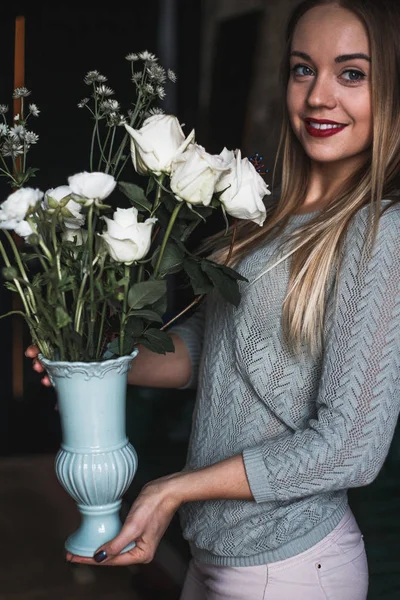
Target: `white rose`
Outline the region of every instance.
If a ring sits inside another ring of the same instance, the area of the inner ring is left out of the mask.
[[[39,190],[40,189],[26,188],[21,188],[10,195],[8,197],[0,206],[0,221],[4,222],[11,221],[19,222],[25,219],[25,218],[42,198],[44,193]],[[12,229],[13,227],[2,226],[6,229]]]
[[[82,172],[68,177],[68,184],[73,193],[88,200],[85,204],[89,205],[94,201],[101,201],[108,197],[113,191],[117,182],[113,176],[100,172]]]
[[[152,228],[157,219],[152,217],[142,223],[138,223],[137,217],[139,212],[133,207],[127,209],[117,208],[113,215],[113,219],[103,217],[107,225],[107,232],[98,235],[104,239],[109,253],[114,260],[128,265],[135,261],[142,259],[150,249]]]
[[[195,131],[191,131],[186,139],[178,119],[172,115],[160,115],[156,114],[146,119],[140,129],[134,129],[125,123],[125,127],[131,137],[131,155],[134,167],[137,172],[144,175],[151,172],[157,175],[164,173],[169,174],[171,169],[171,163],[175,156],[183,152],[194,139]]]
[[[240,150],[236,150],[234,154],[234,158],[226,172],[222,174],[216,185],[216,192],[223,192],[219,198],[227,213],[234,217],[253,221],[261,226],[264,222],[266,217],[266,210],[263,201],[264,196],[271,193],[268,188],[261,175],[256,170],[251,162],[246,158],[242,159]],[[228,156],[227,151],[224,156]]]
[[[60,203],[63,204],[61,211],[65,225],[72,229],[78,229],[85,223],[85,216],[81,214],[82,206],[71,198],[65,203],[65,199],[73,193],[72,189],[68,186],[64,185],[56,188],[52,188],[46,191],[43,203],[43,208],[52,212],[52,210],[58,207]]]
[[[181,201],[185,201],[189,204],[209,206],[215,190],[215,185],[222,172],[228,168],[228,164],[225,157],[221,155],[212,155],[206,152],[204,148],[197,144],[192,144],[187,149],[174,160],[172,164],[170,186],[177,199]]]

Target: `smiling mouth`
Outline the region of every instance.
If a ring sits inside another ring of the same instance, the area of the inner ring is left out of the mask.
[[[327,137],[338,133],[342,131],[347,125],[327,120],[304,119],[306,131],[312,136],[315,137]]]

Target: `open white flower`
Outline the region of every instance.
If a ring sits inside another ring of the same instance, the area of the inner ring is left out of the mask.
[[[87,171],[73,175],[68,178],[68,184],[74,194],[87,199],[85,204],[89,205],[94,201],[101,201],[108,197],[113,191],[116,185],[116,181],[114,177],[102,172],[85,172]]]
[[[256,170],[251,162],[246,158],[242,158],[240,150],[237,150],[233,153],[224,149],[222,153],[226,158],[234,156],[233,160],[231,160],[230,167],[226,172],[222,174],[216,185],[216,192],[223,192],[220,196],[220,200],[227,213],[236,218],[251,220],[261,226],[264,222],[266,217],[266,210],[263,202],[263,198],[271,193],[268,188],[262,177]]]
[[[151,242],[151,235],[153,226],[157,220],[156,218],[149,218],[142,223],[138,223],[137,217],[139,212],[133,207],[127,209],[117,208],[113,215],[113,219],[103,217],[107,225],[107,232],[98,235],[104,239],[110,256],[117,262],[124,263],[128,265],[145,257],[150,248]]]
[[[1,204],[0,211],[0,221],[4,223],[8,221],[18,222],[24,220],[27,215],[32,212],[37,204],[42,198],[44,193],[39,190],[40,189],[26,188],[21,188],[14,192]],[[3,229],[12,229],[15,227],[7,227],[3,225]]]
[[[208,206],[212,199],[217,181],[221,175],[228,167],[229,163],[226,157],[219,155],[212,155],[206,152],[203,146],[196,144],[192,144],[181,154],[173,161],[172,165],[170,186],[177,199],[181,201],[186,201],[188,204]]]
[[[17,235],[23,238],[24,238],[26,242],[30,235],[34,233],[34,232],[31,226],[28,222],[23,220],[24,221],[20,221],[15,225],[14,230]]]
[[[183,152],[194,139],[195,131],[191,131],[186,139],[178,119],[172,115],[155,114],[147,118],[140,129],[134,129],[126,124],[125,127],[131,137],[131,154],[134,167],[137,172],[144,175],[150,172],[159,175],[162,173],[170,174],[172,160],[179,154]]]
[[[47,190],[44,196],[43,204],[43,208],[51,213],[55,209],[61,205],[61,215],[66,226],[72,229],[78,229],[85,223],[85,216],[81,213],[82,209],[82,205],[76,202],[70,197],[73,192],[69,186],[64,185],[53,188]]]

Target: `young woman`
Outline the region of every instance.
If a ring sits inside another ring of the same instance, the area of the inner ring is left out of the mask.
[[[280,195],[263,227],[245,225],[241,231],[231,261],[249,281],[241,284],[242,300],[237,310],[213,293],[192,317],[172,330],[176,351],[164,357],[142,349],[129,376],[130,383],[166,387],[198,386],[187,464],[183,471],[147,484],[134,502],[121,533],[97,552],[93,560],[67,555],[72,562],[118,565],[150,561],[175,511],[179,509],[183,531],[193,554],[181,600],[250,600],[295,598],[299,600],[361,600],[367,597],[368,569],[362,534],[348,505],[347,489],[371,483],[379,473],[389,449],[400,409],[400,206],[397,195],[400,158],[400,13],[390,0],[345,0],[339,1],[303,1],[292,14],[287,31],[287,55],[284,61],[286,104],[281,143],[282,171]],[[118,554],[133,539],[137,545],[130,553]],[[221,248],[214,251],[223,260],[228,249]],[[34,358],[38,351],[31,347],[26,353]]]

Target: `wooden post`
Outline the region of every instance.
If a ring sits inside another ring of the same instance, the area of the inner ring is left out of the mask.
[[[24,342],[23,338],[24,330],[24,323],[22,319],[19,315],[13,315],[12,320],[12,389],[14,399],[22,399],[24,391],[23,371],[24,349]],[[14,65],[14,89],[24,87],[25,73],[25,16],[17,16],[15,23]],[[12,310],[21,310],[22,301],[17,294],[12,294]],[[14,115],[20,114],[21,108],[21,98],[16,98],[13,105]],[[21,239],[15,235],[15,241],[19,246],[21,243]],[[17,167],[19,169],[20,163],[18,161]],[[21,158],[17,157],[17,161]]]

